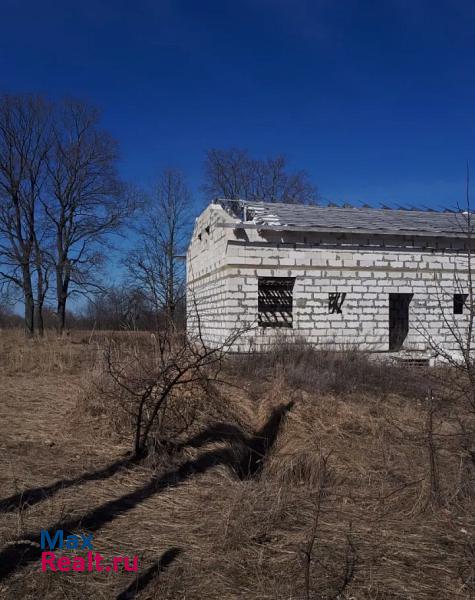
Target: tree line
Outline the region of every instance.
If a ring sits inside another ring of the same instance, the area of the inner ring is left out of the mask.
[[[0,99],[0,324],[18,323],[17,311],[10,307],[23,306],[23,325],[27,335],[43,335],[45,327],[55,327],[60,335],[70,325],[150,328],[159,326],[162,319],[182,319],[184,312],[184,256],[193,218],[206,201],[222,198],[294,203],[315,203],[318,192],[305,171],[290,171],[283,155],[257,159],[241,148],[211,149],[205,155],[201,203],[191,195],[184,172],[167,167],[157,174],[153,188],[145,191],[139,182],[125,182],[119,172],[119,144],[102,125],[100,111],[86,102],[69,98],[54,102],[40,96],[4,94]],[[113,287],[105,283],[113,250],[120,253],[123,268],[120,284]],[[70,309],[72,297],[85,297],[80,316]]]

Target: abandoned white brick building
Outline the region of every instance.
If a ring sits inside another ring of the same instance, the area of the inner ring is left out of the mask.
[[[199,334],[210,347],[222,343],[236,330],[246,329],[234,342],[234,350],[263,349],[283,335],[295,336],[317,344],[338,347],[351,345],[372,351],[408,351],[434,354],[434,345],[454,353],[460,350],[453,331],[463,333],[467,323],[467,231],[463,213],[311,206],[223,200],[210,204],[197,219],[187,255],[187,325],[190,336]]]

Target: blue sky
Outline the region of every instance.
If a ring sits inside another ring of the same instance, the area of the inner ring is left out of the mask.
[[[150,183],[159,169],[167,165],[184,168],[198,201],[204,152],[211,147],[241,146],[257,156],[284,152],[293,167],[306,169],[326,200],[429,206],[453,205],[463,199],[466,160],[474,165],[475,49],[475,3],[466,1],[407,1],[297,0],[183,1],[161,0],[57,2],[0,0],[0,90],[11,92],[38,91],[52,97],[73,96],[87,99],[102,108],[104,123],[121,143],[123,176],[141,185]]]

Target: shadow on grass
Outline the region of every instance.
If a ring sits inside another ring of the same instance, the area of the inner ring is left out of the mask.
[[[248,436],[237,426],[225,423],[217,423],[180,445],[176,446],[177,450],[186,447],[198,448],[213,442],[228,442],[231,448],[235,450],[236,458],[231,466],[242,480],[257,475],[263,465],[263,460],[270,449],[273,445],[278,434],[283,416],[293,407],[293,401],[274,410],[263,428],[252,436]]]
[[[27,489],[19,493],[0,500],[0,513],[14,512],[15,510],[27,508],[47,499],[62,489],[70,488],[88,481],[94,481],[106,479],[112,476],[122,469],[128,468],[138,463],[141,459],[133,457],[128,457],[114,462],[103,468],[98,470],[84,473],[74,478],[65,479],[59,480],[49,485],[32,488]]]
[[[180,548],[172,548],[163,553],[160,559],[156,562],[143,573],[136,578],[127,588],[116,597],[116,600],[134,600],[137,594],[145,588],[153,579],[157,578],[159,574],[169,566],[182,551]]]
[[[292,408],[293,402],[274,410],[263,428],[251,437],[242,433],[227,447],[204,452],[195,459],[186,461],[176,469],[166,472],[160,476],[155,475],[145,484],[131,492],[101,505],[79,518],[60,521],[48,528],[51,538],[56,530],[63,530],[65,537],[78,530],[94,532],[127,512],[145,500],[167,488],[174,487],[196,474],[201,474],[218,465],[226,465],[242,479],[252,478],[258,474],[262,468],[264,458],[274,443],[284,416]],[[18,569],[40,558],[42,551],[40,547],[40,531],[23,535],[21,539],[10,544],[0,552],[0,582]],[[208,443],[212,440],[204,432],[195,438],[194,444]],[[193,445],[193,439],[189,442]]]

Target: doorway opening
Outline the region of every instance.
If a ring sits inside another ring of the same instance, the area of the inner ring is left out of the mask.
[[[409,329],[409,306],[414,294],[395,294],[391,293],[389,296],[389,351],[397,351],[401,349],[407,337]]]

